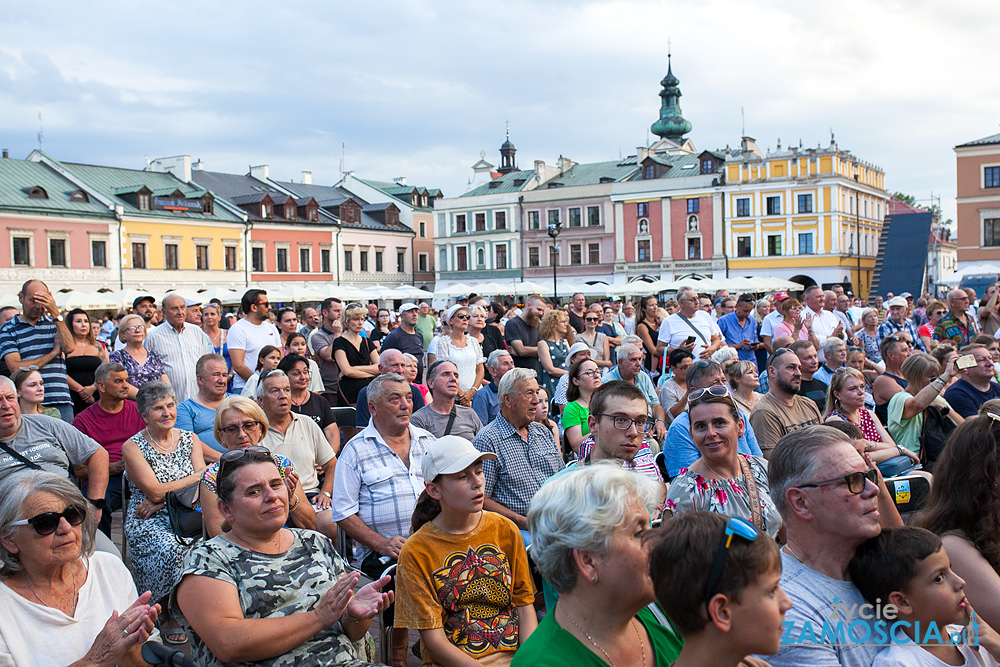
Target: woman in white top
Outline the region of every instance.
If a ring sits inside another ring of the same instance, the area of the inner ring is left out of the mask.
[[[451,334],[440,336],[435,361],[448,360],[455,364],[459,372],[460,393],[457,398],[464,406],[471,406],[471,400],[483,383],[485,372],[481,344],[466,333],[469,323],[470,315],[467,307],[456,304],[446,311],[444,320],[451,328]]]

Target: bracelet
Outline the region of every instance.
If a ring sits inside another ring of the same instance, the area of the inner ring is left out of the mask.
[[[289,511],[293,511],[297,508],[300,503],[300,497],[296,495],[294,503],[289,507]]]
[[[332,496],[329,492],[323,491],[322,490],[317,493],[323,495],[324,495],[331,499],[332,501]]]

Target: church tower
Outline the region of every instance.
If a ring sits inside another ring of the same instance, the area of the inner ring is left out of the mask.
[[[682,93],[679,88],[679,80],[673,75],[670,61],[671,57],[668,53],[668,72],[661,82],[662,89],[659,95],[662,99],[659,119],[651,125],[651,131],[662,138],[668,139],[678,144],[683,144],[685,140],[683,136],[691,131],[692,127],[691,122],[683,118],[679,102]]]

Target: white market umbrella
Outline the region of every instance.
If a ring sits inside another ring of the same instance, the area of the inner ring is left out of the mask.
[[[522,281],[521,283],[512,283],[512,290],[508,293],[523,295],[540,294],[546,289],[546,285],[530,281]]]
[[[402,299],[428,299],[433,297],[435,293],[418,288],[412,285],[404,284],[394,289],[395,297],[393,298]]]
[[[466,295],[475,290],[467,285],[462,283],[460,283],[441,289],[434,291],[434,297],[454,297]]]
[[[234,303],[241,300],[244,292],[238,292],[229,288],[217,287],[213,287],[199,292],[196,294],[198,300],[202,300],[203,303],[207,303],[213,299],[218,299],[224,303]]]
[[[56,305],[63,311],[71,310],[75,308],[80,308],[86,310],[117,309],[121,307],[121,302],[115,298],[114,293],[86,292],[72,291],[70,292],[60,292],[55,295]]]
[[[396,288],[391,288],[377,283],[364,289],[365,292],[370,300],[390,300],[401,297],[396,296]]]
[[[325,291],[329,292],[329,296],[337,297],[344,301],[357,301],[367,299],[371,296],[364,288],[354,285],[329,285],[325,287]]]
[[[328,295],[324,292],[321,292],[311,287],[300,285],[291,285],[289,286],[262,286],[267,292],[268,300],[272,303],[285,303],[315,301],[321,301]]]

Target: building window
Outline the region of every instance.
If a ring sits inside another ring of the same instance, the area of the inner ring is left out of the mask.
[[[477,251],[477,268],[485,268],[485,252],[483,248],[479,248]]]
[[[344,268],[345,272],[353,272],[353,250],[344,250]]]
[[[107,245],[105,241],[99,241],[95,240],[91,241],[92,259],[92,267],[107,267],[107,255],[106,251]]]
[[[237,248],[234,246],[224,246],[224,263],[226,271],[233,271],[237,270]]]
[[[656,175],[655,174],[655,166],[651,164],[644,167],[644,177],[643,175],[644,180],[650,180],[655,179]]]
[[[285,213],[284,215],[285,219],[290,220],[296,220],[296,208],[294,204],[286,204],[284,208]]]
[[[568,209],[568,219],[570,227],[582,227],[582,220],[581,209],[577,207]]]
[[[548,224],[551,225],[556,225],[560,224],[560,219],[559,210],[550,210],[547,212]]]
[[[701,238],[689,238],[687,241],[687,259],[701,259]]]
[[[746,217],[750,216],[750,198],[738,198],[736,201],[736,213],[737,217]]]
[[[164,245],[164,268],[168,270],[177,270],[179,267],[179,252],[178,245],[173,243],[168,243]]]
[[[600,243],[590,243],[588,246],[588,264],[600,264]]]
[[[649,202],[641,202],[637,204],[637,217],[647,217],[649,214]]]
[[[528,226],[530,230],[539,230],[540,226],[539,220],[540,216],[539,211],[528,211]]]
[[[375,271],[381,273],[383,270],[383,252],[376,250],[375,253]]]
[[[601,224],[600,217],[600,206],[589,206],[587,209],[588,226],[598,226]]]
[[[132,248],[132,268],[139,269],[143,269],[147,268],[146,253],[146,243],[142,242],[134,242],[131,244]]]
[[[737,239],[737,257],[750,257],[752,254],[752,240],[751,236],[739,236]]]
[[[1000,166],[984,167],[984,188],[995,188],[1000,187]]]
[[[463,233],[467,231],[466,222],[466,214],[455,215],[455,233]]]
[[[570,244],[570,264],[574,265],[578,265],[582,264],[582,244]]]
[[[405,273],[405,251],[397,251],[397,273]]]
[[[467,255],[468,249],[465,247],[458,247],[456,250],[456,267],[457,271],[468,271],[468,259]]]
[[[299,272],[310,272],[312,268],[311,265],[311,252],[309,248],[299,248]]]
[[[494,217],[495,229],[500,230],[507,230],[506,217],[506,212],[502,211],[498,211],[494,213]]]
[[[770,256],[780,256],[782,253],[782,237],[779,235],[768,235],[767,240],[768,250],[767,254]]]
[[[651,241],[647,239],[645,240],[639,240],[637,243],[637,261],[651,261]]]
[[[140,193],[137,198],[139,210],[148,211],[150,207],[150,198],[149,194]]]
[[[273,205],[264,201],[261,205],[261,218],[269,219],[273,217]]]
[[[276,256],[277,272],[288,272],[288,248],[276,248]]]
[[[1000,246],[1000,218],[984,219],[984,240],[983,245],[986,247],[991,247]]]
[[[687,213],[700,213],[700,200],[696,198],[692,199],[687,199]]]
[[[701,167],[700,174],[710,174],[714,172],[714,168],[713,161],[709,159],[701,160]]]
[[[814,254],[814,238],[813,233],[800,233],[798,236],[798,250],[799,254]]]
[[[539,267],[540,263],[539,248],[537,247],[528,247],[528,267]]]
[[[326,273],[331,273],[331,253],[330,249],[324,248],[320,250],[321,266],[321,272]]]
[[[480,232],[486,231],[486,213],[475,213],[475,231]]]
[[[766,198],[766,205],[767,215],[781,215],[781,200],[780,196],[770,196]]]
[[[67,265],[66,250],[66,239],[49,239],[49,252],[50,256],[49,261],[50,266],[57,267],[64,267]]]
[[[368,272],[368,259],[369,259],[367,250],[359,250],[359,268],[361,272]]]
[[[74,190],[70,195],[70,202],[79,202],[86,203],[90,201],[88,195],[82,190]]]
[[[422,238],[426,238],[426,223],[425,221],[421,221],[420,223],[419,221],[419,237]]]
[[[30,245],[31,239],[28,237],[13,237],[12,242],[13,248],[12,252],[13,258],[13,264],[16,266],[30,266]]]
[[[418,271],[423,272],[428,272],[428,253],[418,253]]]
[[[205,271],[209,270],[209,245],[195,245],[196,255],[196,268],[200,271]]]
[[[500,245],[495,248],[495,269],[507,269],[507,245]]]
[[[813,194],[799,194],[797,197],[798,213],[813,213]]]
[[[252,265],[252,270],[258,272],[262,272],[265,270],[264,251],[264,247],[251,247]]]

